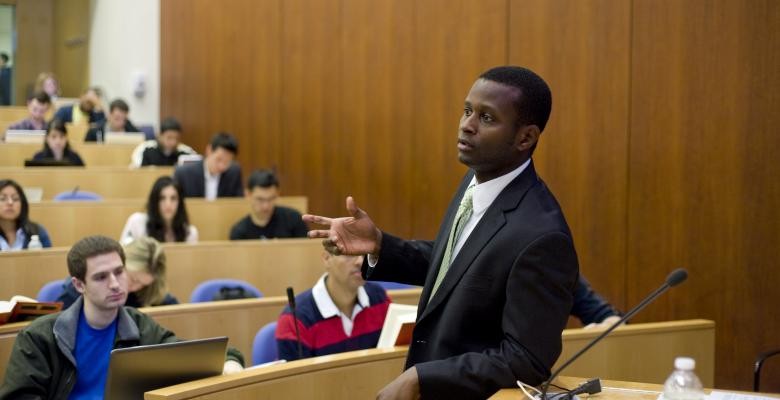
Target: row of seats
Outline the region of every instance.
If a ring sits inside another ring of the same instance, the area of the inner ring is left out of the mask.
[[[242,280],[232,279],[212,279],[204,282],[198,285],[193,291],[190,296],[190,303],[199,303],[212,301],[219,292],[221,288],[227,287],[232,288],[241,288],[252,297],[257,298],[263,297],[262,292],[250,283]],[[57,280],[46,283],[37,294],[36,299],[42,302],[52,302],[57,300],[63,291],[63,287],[70,278],[66,278],[66,280]],[[395,282],[373,281],[372,282],[380,285],[386,290],[404,289],[413,288],[413,286]]]

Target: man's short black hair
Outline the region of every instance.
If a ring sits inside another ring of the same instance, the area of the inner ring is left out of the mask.
[[[46,92],[42,91],[39,91],[34,93],[28,98],[28,102],[35,100],[39,102],[37,103],[44,104],[51,104],[51,98]]]
[[[9,57],[7,53],[3,52],[4,53],[0,53],[0,58],[4,61],[2,62],[7,63],[9,61]]]
[[[161,121],[160,128],[160,133],[167,131],[176,131],[180,133],[182,130],[181,125],[178,120],[172,117],[168,117]]]
[[[238,154],[238,142],[236,138],[231,134],[226,132],[219,132],[213,136],[210,142],[210,147],[212,151],[222,148],[236,155]]]
[[[129,113],[129,106],[124,100],[120,99],[115,99],[110,103],[109,108],[109,112],[111,112],[116,109],[118,109],[126,113]]]
[[[551,92],[547,84],[542,78],[532,71],[526,68],[514,66],[503,66],[493,68],[483,73],[480,78],[516,88],[521,92],[515,101],[516,108],[519,117],[519,121],[527,125],[535,125],[539,127],[540,132],[544,130],[550,114],[552,105]]]
[[[275,187],[279,188],[279,182],[273,170],[263,169],[252,171],[249,177],[247,183],[247,188],[250,192],[256,187],[266,188]]]

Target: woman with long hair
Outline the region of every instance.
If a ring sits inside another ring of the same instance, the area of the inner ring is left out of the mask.
[[[189,223],[184,199],[180,185],[169,176],[163,176],[156,180],[149,195],[145,213],[139,212],[132,214],[128,219],[120,237],[120,242],[125,243],[140,237],[151,237],[161,242],[179,242],[196,243],[198,239],[198,232],[195,226]]]
[[[22,187],[15,181],[8,179],[0,180],[0,251],[19,250],[28,248],[33,236],[37,236],[43,247],[51,247],[51,241],[48,233],[43,226],[29,220],[29,205]]]
[[[60,161],[67,161],[70,165],[77,166],[84,166],[84,162],[76,152],[71,150],[67,135],[67,129],[65,123],[58,119],[54,119],[48,124],[44,140],[43,149],[33,156],[33,160],[41,160],[50,159]]]
[[[125,264],[128,280],[128,294],[125,306],[142,307],[163,305],[178,304],[178,300],[168,292],[166,280],[166,258],[161,244],[155,239],[148,237],[142,237],[123,245],[126,259]],[[63,308],[67,308],[77,300],[80,294],[74,287],[71,279],[66,279],[63,288],[63,292],[57,300],[63,303]]]

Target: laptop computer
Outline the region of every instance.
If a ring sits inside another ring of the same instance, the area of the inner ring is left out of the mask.
[[[134,132],[106,132],[104,138],[104,143],[109,144],[129,144],[136,145],[144,142],[146,138],[144,133]]]
[[[148,391],[221,374],[223,369],[228,338],[224,337],[210,338],[154,345],[140,346],[112,350],[109,365],[104,399],[142,399],[144,393]]]
[[[7,130],[5,134],[5,143],[22,143],[43,144],[46,130]]]

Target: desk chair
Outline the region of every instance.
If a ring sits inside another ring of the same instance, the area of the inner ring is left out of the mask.
[[[68,191],[57,194],[53,199],[55,201],[101,201],[103,197],[93,192],[74,190],[76,191]]]
[[[242,288],[246,293],[258,298],[263,296],[261,292],[255,287],[246,281],[231,279],[213,279],[200,283],[193,291],[190,298],[191,303],[207,302],[212,301],[217,293],[219,293],[222,288]]]
[[[760,353],[756,359],[754,366],[754,377],[753,392],[760,392],[760,380],[761,370],[765,361],[770,358],[775,356],[780,355],[780,349],[776,349]]]
[[[47,283],[41,288],[35,298],[40,302],[53,302],[57,300],[64,290],[63,286],[65,282],[61,279],[53,281]]]
[[[263,326],[257,333],[253,341],[252,352],[252,365],[256,365],[274,361],[279,359],[277,345],[275,337],[275,331],[277,324],[276,320]]]

